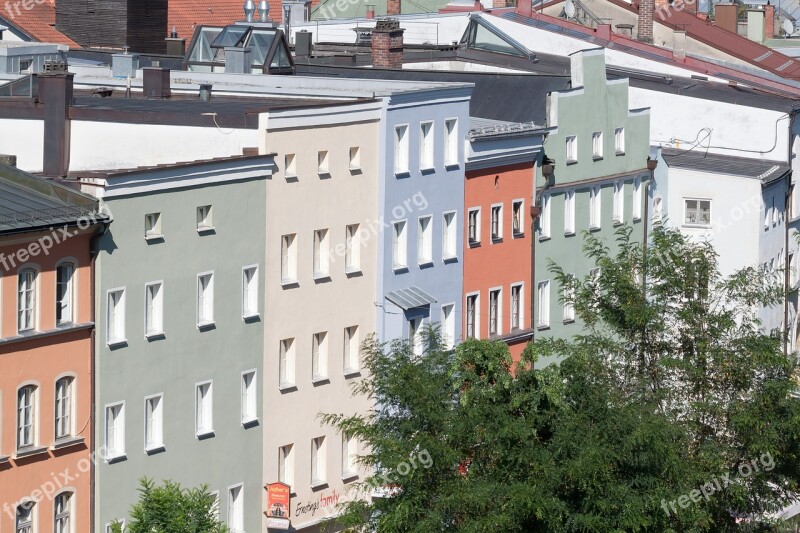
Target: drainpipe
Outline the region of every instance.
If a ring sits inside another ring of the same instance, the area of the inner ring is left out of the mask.
[[[646,294],[647,259],[648,236],[649,218],[649,207],[650,187],[654,179],[654,171],[659,161],[652,159],[648,156],[647,163],[647,168],[649,172],[649,177],[646,181],[645,190],[644,220],[643,237],[643,257],[642,280],[642,284],[643,294]]]
[[[554,176],[555,162],[551,160],[545,155],[542,160],[542,174],[545,179],[545,183],[542,189],[537,194],[536,185],[536,172],[534,166],[533,181],[533,201],[530,208],[531,224],[531,276],[530,301],[530,307],[531,341],[535,338],[535,314],[536,268],[535,262],[536,254],[536,244],[535,230],[536,222],[541,213],[541,198],[545,191],[550,188],[554,180]]]
[[[790,289],[789,237],[789,225],[791,201],[791,178],[792,174],[790,170],[786,177],[787,185],[785,201],[784,222],[784,315],[783,320],[784,324],[783,347],[784,355],[788,355],[788,338],[790,334],[790,327],[788,321],[789,314],[788,301],[788,297]]]

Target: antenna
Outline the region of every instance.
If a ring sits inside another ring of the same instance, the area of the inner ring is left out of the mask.
[[[566,0],[564,8],[565,14],[568,19],[574,19],[576,12],[576,8],[573,0]]]
[[[794,31],[795,31],[795,27],[792,21],[787,18],[787,19],[784,20],[783,25],[783,29],[787,37],[793,35]]]

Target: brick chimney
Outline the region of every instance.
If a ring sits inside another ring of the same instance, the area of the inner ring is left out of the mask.
[[[764,7],[765,13],[765,39],[771,39],[775,37],[775,7],[768,2]]]
[[[372,61],[374,68],[393,69],[401,69],[403,64],[403,34],[404,30],[400,28],[398,19],[381,19],[376,24],[371,37]]]
[[[387,16],[397,16],[401,14],[401,0],[387,0]]]
[[[44,108],[43,174],[48,177],[65,177],[69,171],[70,149],[70,136],[71,128],[69,116],[70,109],[73,103],[73,74],[66,71],[66,64],[59,68],[47,69],[38,75],[39,95],[39,101]]]
[[[637,37],[640,42],[653,43],[653,30],[654,0],[640,0],[639,4],[638,23],[638,33]]]

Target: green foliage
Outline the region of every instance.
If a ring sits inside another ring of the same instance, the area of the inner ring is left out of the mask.
[[[205,484],[198,488],[184,489],[177,483],[165,480],[162,486],[157,486],[154,481],[144,478],[140,482],[140,499],[131,510],[131,520],[125,528],[125,533],[228,533],[228,528],[214,517],[217,503]],[[122,533],[121,524],[115,523],[112,527],[112,533]]]
[[[514,365],[503,342],[468,340],[452,351],[445,348],[436,329],[428,329],[423,354],[414,355],[407,342],[396,341],[385,347],[370,339],[364,347],[368,376],[354,387],[354,393],[368,396],[377,407],[363,416],[321,415],[324,421],[363,440],[371,451],[359,460],[375,473],[357,484],[337,523],[357,531],[404,532],[458,531],[469,532],[580,532],[750,531],[770,513],[788,504],[800,481],[800,402],[792,398],[794,358],[783,355],[781,337],[760,331],[759,309],[780,303],[782,296],[765,273],[749,268],[724,279],[719,273],[715,254],[708,245],[691,243],[675,231],[657,228],[647,249],[631,240],[629,228],[620,229],[613,251],[593,236],[586,236],[586,254],[602,269],[599,277],[575,280],[553,265],[555,277],[570,289],[584,331],[570,340],[538,339],[528,346],[521,362]],[[696,502],[681,506],[677,500],[727,475],[731,482]],[[740,466],[766,456],[772,457],[774,467],[741,474]],[[560,360],[560,364],[539,368],[537,360]],[[736,515],[753,518],[737,525]]]

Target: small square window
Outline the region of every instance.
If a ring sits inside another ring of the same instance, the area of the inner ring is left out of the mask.
[[[197,228],[198,232],[208,231],[213,229],[212,212],[212,205],[205,205],[197,208]]]
[[[688,225],[696,225],[709,226],[711,222],[710,212],[711,208],[711,200],[689,199],[685,199],[685,219],[684,223]]]
[[[318,174],[325,175],[329,174],[329,155],[327,150],[318,152]]]
[[[349,170],[360,170],[361,166],[360,147],[351,147],[349,153]]]
[[[295,154],[286,154],[284,157],[284,176],[286,179],[297,178],[296,167],[296,158]]]
[[[592,135],[592,150],[594,159],[601,159],[603,156],[603,132],[594,132]]]
[[[145,215],[145,239],[157,239],[162,237],[161,226],[161,217],[160,213],[150,213]]]

